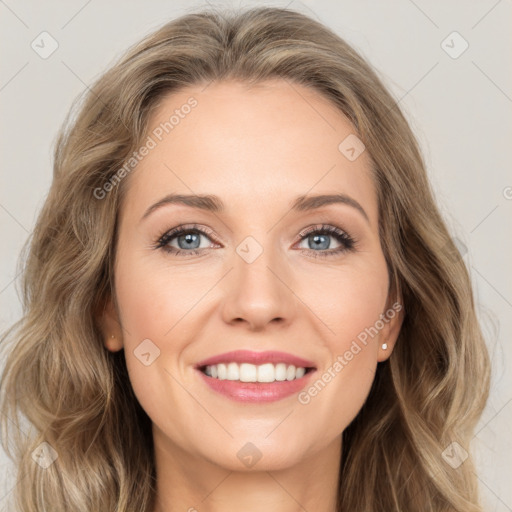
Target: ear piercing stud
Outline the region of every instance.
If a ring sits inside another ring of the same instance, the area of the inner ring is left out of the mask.
[[[383,350],[387,350],[388,346],[385,342],[383,345],[382,343],[382,348]]]

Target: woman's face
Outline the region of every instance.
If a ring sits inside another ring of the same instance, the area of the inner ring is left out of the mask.
[[[377,195],[370,177],[370,157],[354,136],[355,128],[327,100],[309,88],[275,79],[253,88],[232,81],[185,88],[164,98],[154,111],[137,167],[118,185],[127,187],[121,211],[115,269],[116,309],[111,308],[110,329],[117,337],[105,342],[110,350],[124,349],[130,379],[138,400],[153,422],[155,445],[169,454],[184,453],[232,470],[284,468],[300,462],[332,446],[363,405],[372,384],[377,363],[390,355],[402,319],[388,294],[388,272],[379,239]],[[172,200],[175,195],[216,197],[208,199]],[[340,196],[340,201],[312,200],[317,196]]]

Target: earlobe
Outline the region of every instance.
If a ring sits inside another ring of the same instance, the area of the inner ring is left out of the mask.
[[[112,352],[116,352],[122,349],[123,348],[123,344],[121,340],[117,338],[113,333],[111,336],[106,338],[104,342],[105,348]]]
[[[392,350],[387,343],[382,343],[379,347],[377,362],[382,362],[386,360],[390,357]]]
[[[123,342],[122,331],[117,312],[112,300],[110,298],[104,305],[103,309],[99,311],[98,320],[103,338],[103,343],[106,349],[112,352],[120,351],[124,347]]]
[[[386,310],[384,317],[388,320],[379,338],[378,363],[387,360],[390,356],[393,350],[399,335],[402,325],[404,317],[404,310],[401,298],[399,300],[395,301],[393,305]]]

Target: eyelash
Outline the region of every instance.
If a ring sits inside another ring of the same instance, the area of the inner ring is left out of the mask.
[[[345,252],[355,251],[357,241],[342,230],[333,226],[324,224],[311,227],[301,232],[299,242],[312,234],[325,234],[333,236],[342,246],[335,249],[319,251],[315,251],[310,249],[299,249],[309,253],[313,253],[313,257],[318,257],[322,258],[340,255]],[[213,238],[211,231],[194,224],[190,226],[180,226],[165,232],[159,237],[154,246],[155,249],[161,249],[168,253],[178,256],[184,253],[188,256],[200,254],[206,248],[200,249],[183,250],[168,246],[169,242],[180,235],[192,233],[204,235],[209,238]]]

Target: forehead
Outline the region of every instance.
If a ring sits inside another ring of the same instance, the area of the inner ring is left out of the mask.
[[[377,201],[370,170],[371,160],[364,150],[355,160],[348,159],[339,145],[357,132],[349,120],[326,98],[312,89],[282,80],[272,80],[250,87],[244,83],[232,81],[216,82],[188,87],[164,96],[155,107],[149,120],[147,134],[143,143],[153,146],[140,161],[128,179],[126,195],[132,207],[139,212],[166,194],[174,193],[219,195],[227,205],[262,213],[262,207],[289,204],[290,199],[300,195],[334,193],[347,193],[363,204],[373,224],[377,222]]]

